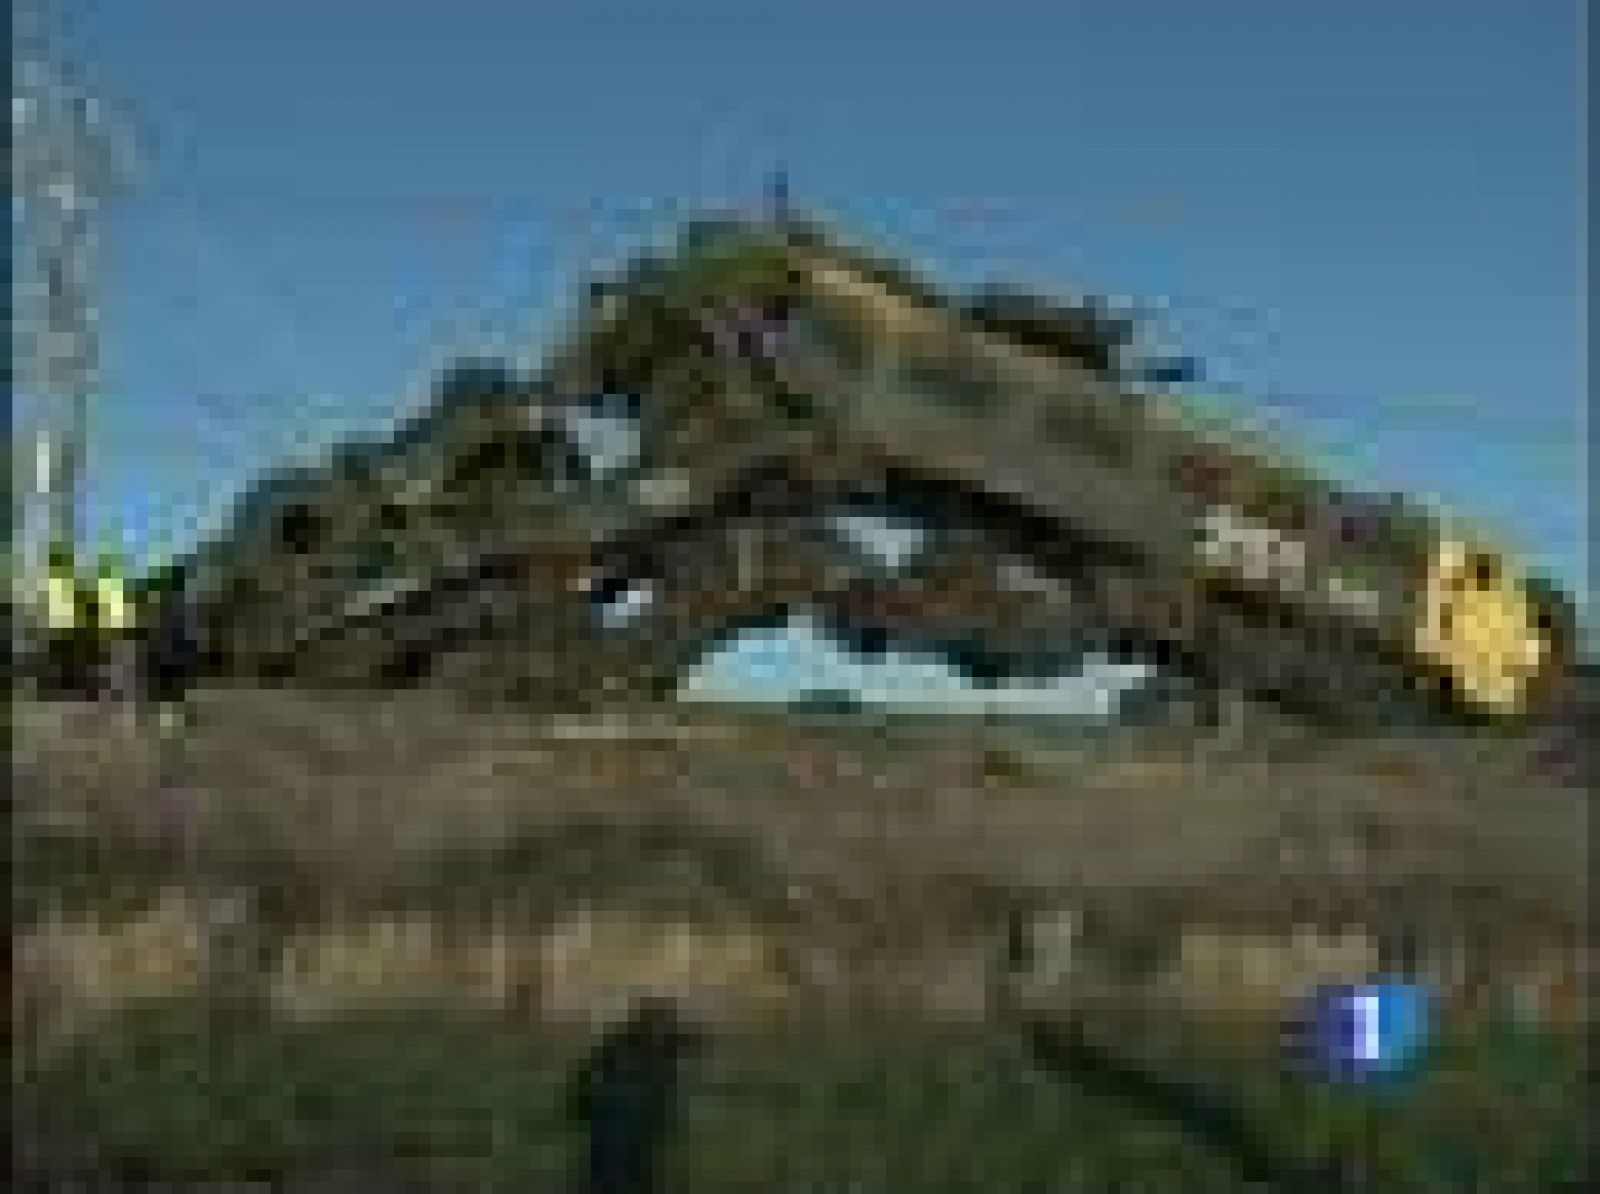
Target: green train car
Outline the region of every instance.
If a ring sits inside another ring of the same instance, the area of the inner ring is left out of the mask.
[[[1379,656],[1401,677],[1421,687],[1441,686],[1457,711],[1501,717],[1532,713],[1559,691],[1574,662],[1571,602],[1518,567],[1512,550],[1397,497],[1373,500],[1185,417],[1168,397],[1136,392],[1118,382],[1097,356],[1109,332],[1078,322],[1061,350],[973,312],[895,264],[876,261],[800,221],[781,225],[711,225],[691,229],[676,255],[659,258],[615,290],[585,348],[608,372],[649,386],[684,323],[733,330],[720,339],[750,366],[749,387],[771,384],[788,400],[780,408],[827,427],[830,438],[1009,500],[1136,559],[1142,583],[1166,605],[1195,608],[1226,601],[1251,603],[1321,648],[1335,667],[1339,650],[1365,667]],[[777,328],[772,346],[748,346],[752,311],[757,329]]]
[[[614,664],[620,679],[668,670],[722,626],[829,599],[870,610],[875,596],[833,592],[830,572],[789,529],[853,489],[914,488],[993,548],[976,579],[923,602],[951,606],[941,625],[995,629],[1014,550],[1074,590],[1095,627],[1173,649],[1222,685],[1280,701],[1383,717],[1390,692],[1458,716],[1522,719],[1561,699],[1577,653],[1572,602],[1519,569],[1513,552],[1400,498],[1370,499],[1188,416],[1171,397],[1124,384],[1113,367],[1118,320],[1026,302],[984,304],[941,292],[905,267],[850,246],[822,227],[793,217],[780,222],[704,221],[596,284],[538,376],[443,399],[394,479],[311,487],[297,499],[327,531],[311,546],[268,534],[210,583],[220,655],[267,659],[286,674],[334,659],[353,678],[429,668],[434,654],[472,650],[472,636],[531,633],[561,640],[492,651],[498,667],[579,671],[591,679]],[[601,478],[569,470],[571,420],[599,395],[638,413],[635,459]],[[581,609],[587,584],[625,584],[633,567],[671,578],[654,615],[626,634],[586,642]],[[374,588],[345,564],[367,559],[380,538],[395,540],[395,573]],[[742,563],[740,520],[773,521],[755,576]],[[1039,623],[1068,638],[1075,626],[1040,607]],[[916,607],[889,582],[880,595],[903,610]]]

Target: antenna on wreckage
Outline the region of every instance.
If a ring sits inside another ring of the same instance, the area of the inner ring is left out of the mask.
[[[780,226],[787,223],[792,213],[790,198],[789,175],[786,166],[779,165],[769,177],[766,192],[766,206],[768,215],[772,222]]]

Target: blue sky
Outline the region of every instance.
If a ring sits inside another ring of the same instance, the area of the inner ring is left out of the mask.
[[[1431,496],[1507,528],[1572,581],[1582,576],[1580,5],[1576,0],[1351,0],[1334,6],[1250,0],[940,4],[527,3],[522,0],[278,0],[273,4],[80,3],[70,43],[107,96],[134,109],[153,150],[141,190],[106,216],[104,404],[95,428],[97,526],[132,525],[142,553],[188,543],[243,479],[292,451],[381,425],[421,396],[430,369],[450,351],[505,339],[530,351],[578,261],[639,225],[641,211],[755,193],[773,161],[787,160],[798,199],[840,209],[965,278],[986,272],[1168,304],[1179,343],[1206,358],[1218,389],[1266,396],[1351,473]]]
[[[1011,681],[988,686],[975,685],[949,661],[932,652],[890,650],[880,659],[868,660],[838,644],[814,618],[798,614],[779,626],[744,634],[706,656],[686,674],[679,691],[686,699],[698,701],[764,701],[784,703],[810,694],[846,691],[871,707],[951,713],[998,714],[1022,713],[1089,718],[1108,717],[1116,711],[1121,697],[1154,676],[1154,669],[1142,662],[1093,657],[1059,675],[1031,682]]]

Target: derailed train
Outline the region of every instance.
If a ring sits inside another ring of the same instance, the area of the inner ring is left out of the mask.
[[[1088,629],[1164,657],[1218,685],[1325,714],[1392,716],[1399,704],[1442,716],[1526,717],[1559,700],[1576,651],[1573,606],[1560,592],[1518,573],[1505,551],[1403,501],[1366,499],[1191,422],[1166,399],[1122,384],[1109,365],[1115,322],[1014,304],[961,305],[897,267],[847,247],[811,223],[702,222],[669,252],[645,256],[595,290],[570,339],[539,379],[500,397],[449,450],[482,458],[487,439],[518,441],[463,484],[483,500],[450,499],[478,511],[475,549],[432,577],[410,577],[394,601],[356,593],[262,664],[312,674],[338,658],[343,676],[417,674],[486,635],[534,635],[521,651],[498,647],[475,657],[556,676],[563,651],[582,686],[614,693],[663,684],[708,638],[782,608],[817,606],[864,625],[926,626],[1040,643]],[[913,508],[967,544],[965,572],[946,561],[897,577],[854,572],[816,546],[829,512],[863,503]],[[597,394],[628,395],[639,425],[635,451],[606,477],[571,478],[572,416]],[[626,636],[606,635],[583,616],[598,594],[647,586],[661,600]],[[343,519],[356,537],[399,534],[390,503],[369,518]],[[1045,582],[1030,596],[1006,579],[1021,563]],[[547,492],[533,503],[509,500],[530,485]]]
[[[786,460],[790,489],[799,475],[856,490],[894,479],[902,490],[932,491],[1077,589],[1083,616],[1179,655],[1218,680],[1302,704],[1366,705],[1378,690],[1411,693],[1458,713],[1514,717],[1556,697],[1575,651],[1572,606],[1558,591],[1516,571],[1506,551],[1403,500],[1358,495],[1193,424],[1164,399],[1120,386],[1101,347],[1109,336],[1079,318],[1063,347],[984,311],[964,309],[914,280],[838,246],[812,226],[794,222],[780,229],[725,225],[692,237],[689,258],[621,289],[609,313],[611,334],[672,313],[706,329],[710,352],[741,358],[743,387],[770,392],[815,429],[780,450],[750,451],[748,459]],[[594,339],[606,379],[648,390],[658,376],[659,357],[626,358],[604,331]]]

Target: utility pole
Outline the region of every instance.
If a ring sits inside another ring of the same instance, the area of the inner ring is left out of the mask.
[[[25,4],[16,16],[17,54],[12,110],[12,220],[17,259],[13,283],[13,360],[18,364],[18,390],[31,400],[30,425],[24,437],[23,485],[14,532],[24,609],[33,606],[57,552],[75,553],[81,539],[80,504],[91,397],[97,381],[98,352],[94,270],[98,203],[124,186],[129,172],[126,151],[98,102],[71,81],[51,54],[41,4]]]

